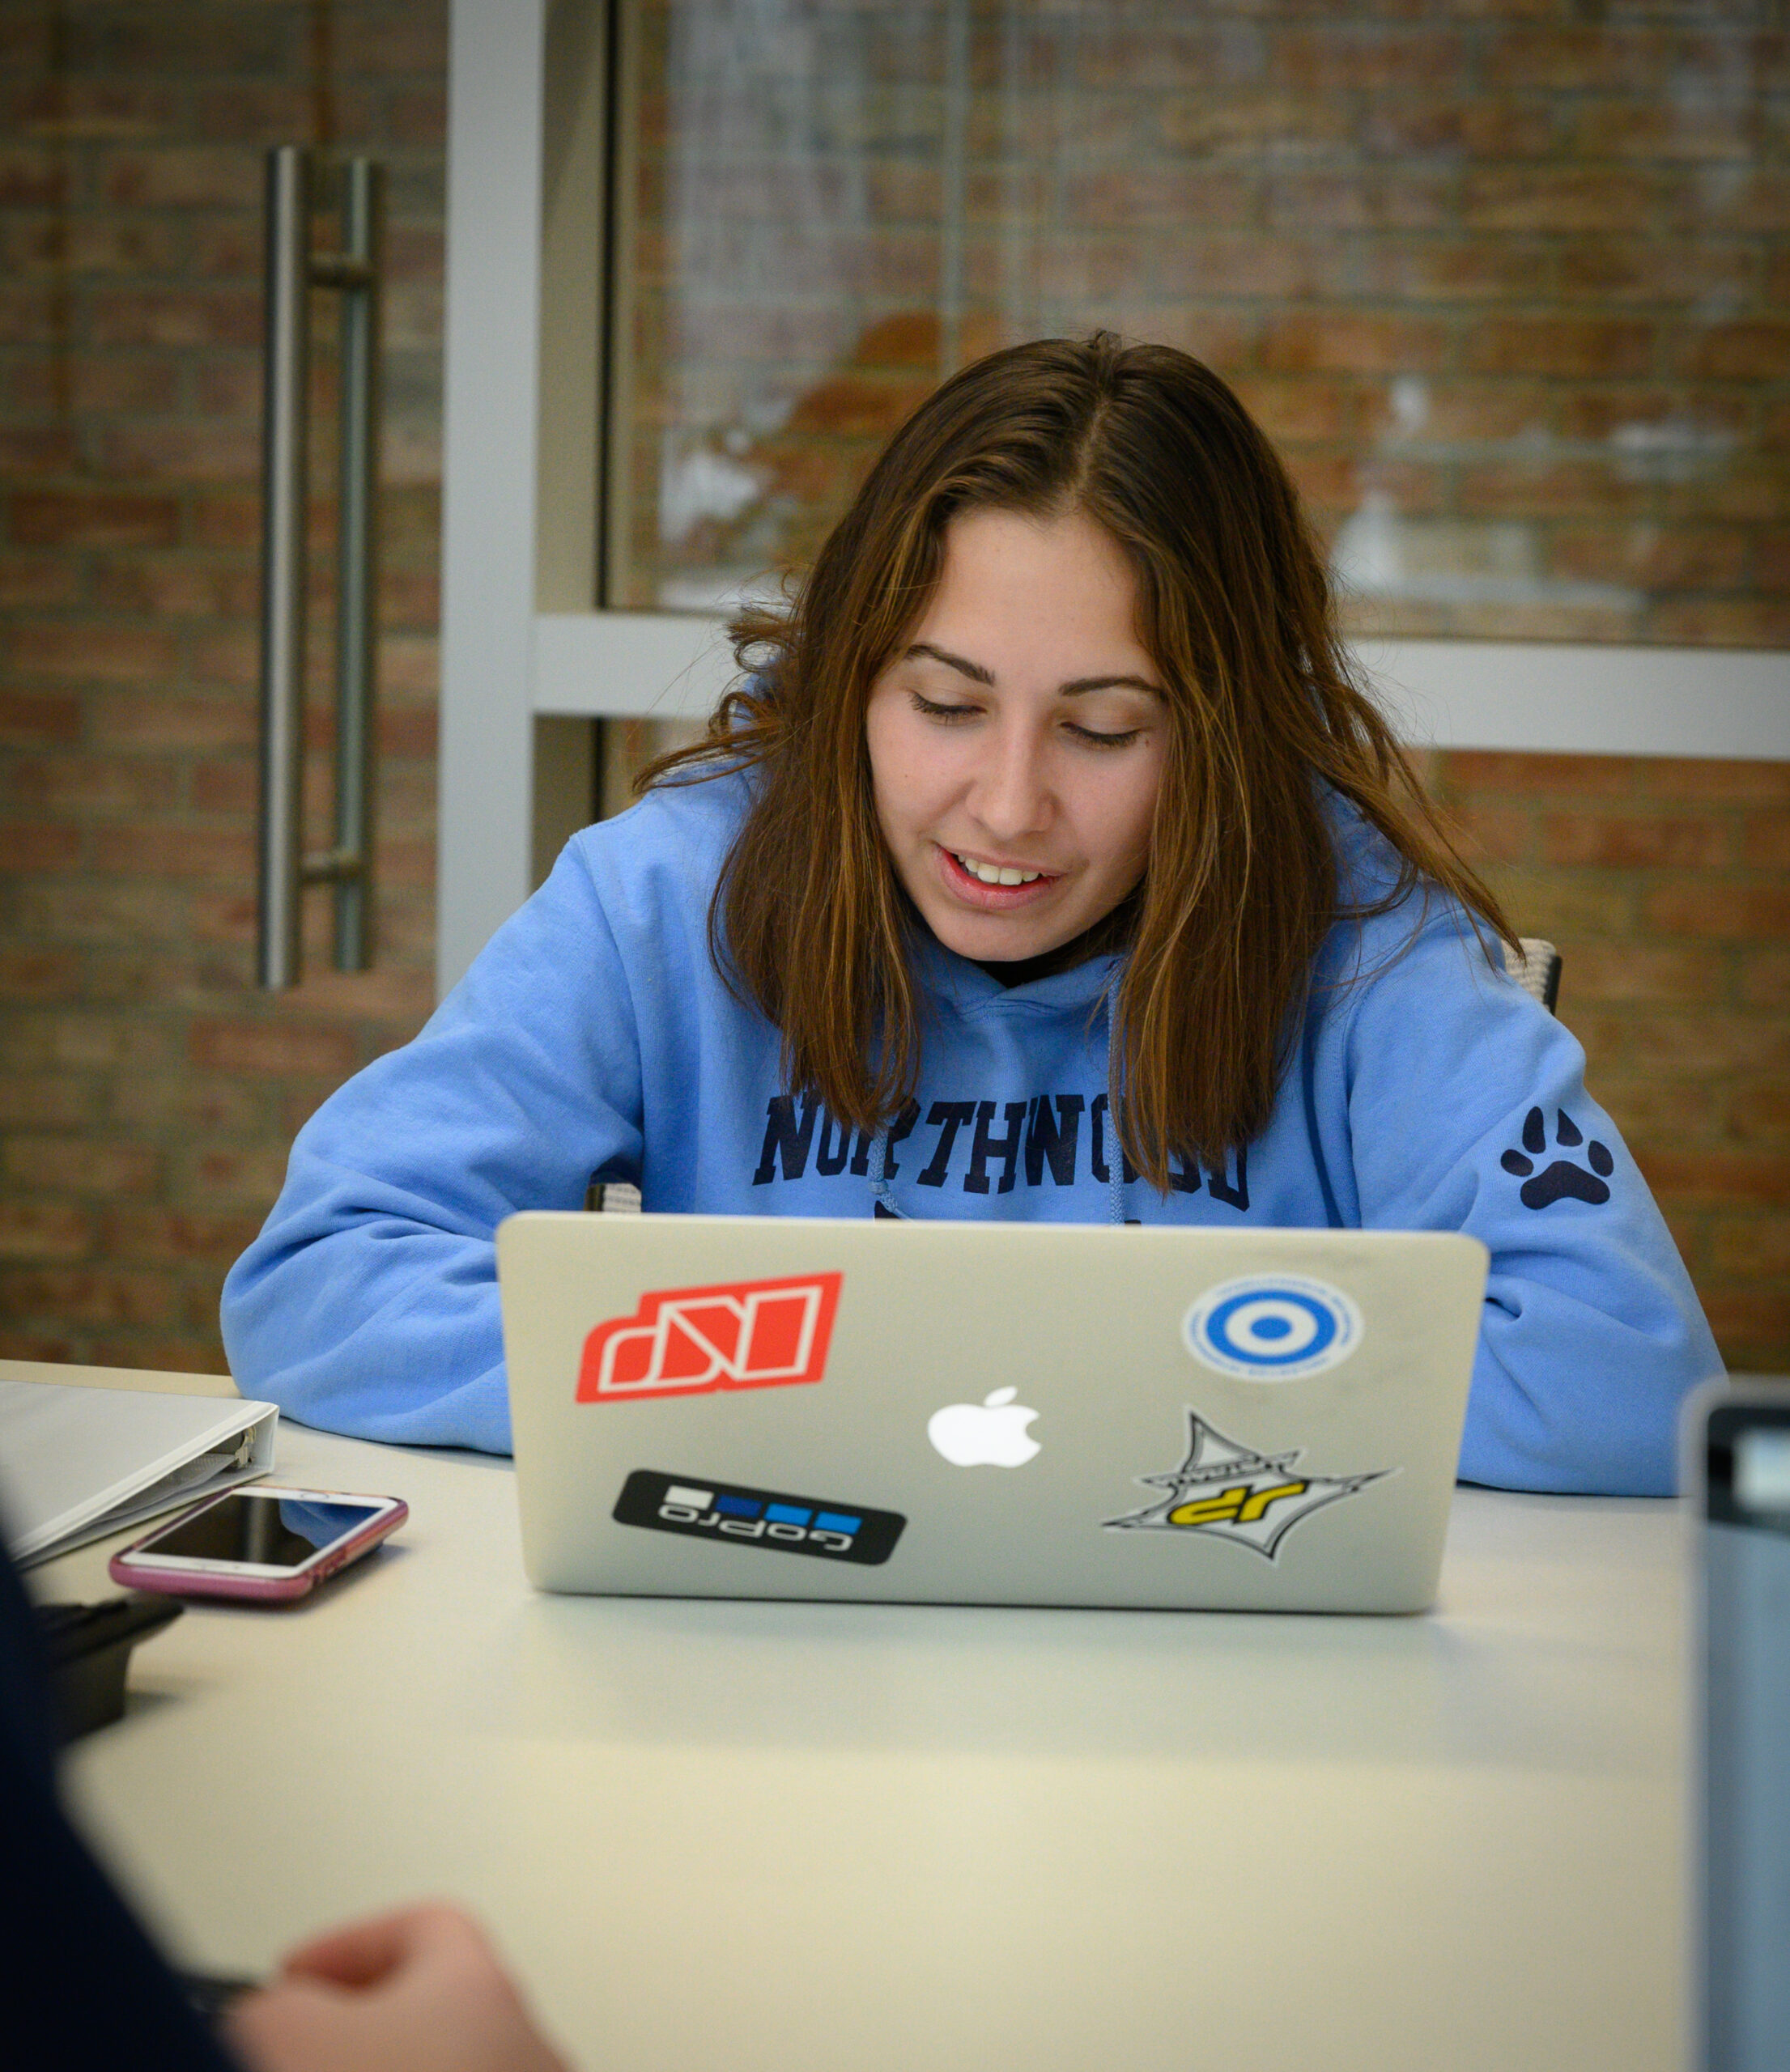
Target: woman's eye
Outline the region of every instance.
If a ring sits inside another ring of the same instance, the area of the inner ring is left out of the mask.
[[[980,708],[972,704],[941,703],[928,698],[917,692],[911,693],[915,710],[924,717],[948,723],[976,717]]]
[[[1079,741],[1101,748],[1120,748],[1138,738],[1143,729],[1137,728],[1114,732],[1103,732],[1072,724],[1066,730]]]

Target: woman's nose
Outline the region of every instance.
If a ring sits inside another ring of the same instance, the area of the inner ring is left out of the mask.
[[[1041,831],[1050,817],[1050,795],[1042,745],[1025,730],[1015,728],[993,732],[979,772],[972,809],[992,836],[1010,841]]]

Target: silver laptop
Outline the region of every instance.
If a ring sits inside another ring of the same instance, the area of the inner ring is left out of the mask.
[[[1485,1288],[1486,1250],[1462,1235],[525,1212],[500,1226],[498,1254],[526,1569],[538,1588],[599,1594],[1410,1613],[1433,1602]]]

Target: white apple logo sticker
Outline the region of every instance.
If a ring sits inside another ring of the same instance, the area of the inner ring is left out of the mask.
[[[931,1444],[945,1459],[956,1466],[988,1464],[1011,1467],[1023,1464],[1040,1452],[1040,1444],[1024,1429],[1040,1413],[1014,1400],[1018,1390],[1009,1386],[990,1393],[981,1405],[959,1402],[940,1409],[929,1418],[926,1431]]]

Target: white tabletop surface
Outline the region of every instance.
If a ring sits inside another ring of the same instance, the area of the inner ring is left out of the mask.
[[[679,2065],[980,2072],[997,2066],[1366,2072],[1645,2072],[1682,2063],[1684,1539],[1673,1505],[1458,1492],[1436,1611],[1400,1620],[545,1599],[523,1579],[508,1463],[357,1443],[283,1424],[278,1480],[407,1498],[412,1521],[385,1548],[293,1611],[197,1607],[134,1656],[127,1718],[77,1745],[67,1769],[75,1807],[172,1951],[195,1967],[256,1972],[297,1937],[343,1917],[427,1894],[461,1899],[494,1929],[549,2027],[588,2071]],[[40,1596],[107,1595],[104,1544],[33,1572]]]

